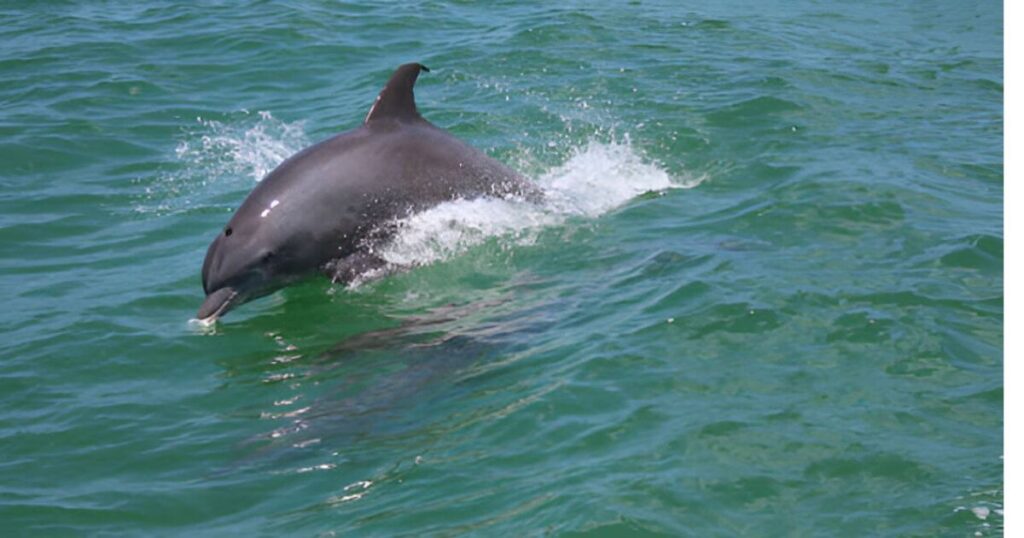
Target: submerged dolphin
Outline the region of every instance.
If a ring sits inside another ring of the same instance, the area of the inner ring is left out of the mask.
[[[348,281],[369,269],[384,265],[371,251],[390,236],[389,223],[447,200],[485,196],[536,196],[536,188],[513,171],[422,118],[417,110],[412,89],[420,72],[429,69],[417,63],[401,65],[383,88],[361,126],[306,148],[284,161],[257,185],[209,247],[201,271],[206,298],[196,316],[210,324],[233,307],[319,272],[337,281]]]

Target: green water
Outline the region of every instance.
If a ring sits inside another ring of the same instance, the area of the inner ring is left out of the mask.
[[[342,5],[301,1],[177,5],[154,2],[45,3],[0,9],[0,283],[2,287],[0,391],[0,523],[4,535],[206,535],[969,536],[1002,534],[1003,466],[1002,4],[995,2],[606,3]],[[409,220],[389,255],[404,271],[348,289],[315,279],[241,307],[211,331],[189,323],[202,299],[199,271],[206,246],[262,175],[303,146],[359,124],[392,68],[410,60],[431,66],[416,88],[424,116],[538,181],[551,196],[543,208],[490,201],[454,203]]]

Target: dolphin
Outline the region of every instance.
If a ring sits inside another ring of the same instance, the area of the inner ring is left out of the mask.
[[[395,221],[446,201],[487,196],[536,198],[540,190],[517,173],[422,118],[417,109],[412,89],[421,71],[430,71],[418,62],[399,66],[377,97],[361,126],[303,149],[280,164],[255,187],[208,248],[202,268],[202,283],[206,297],[196,317],[208,325],[236,306],[318,273],[344,283],[367,271],[386,264],[372,252],[393,235]]]

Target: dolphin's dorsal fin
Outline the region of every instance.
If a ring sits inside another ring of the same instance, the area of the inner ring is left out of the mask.
[[[405,119],[416,119],[420,118],[414,99],[413,88],[421,70],[429,72],[428,68],[418,63],[409,63],[399,66],[384,87],[369,110],[364,123],[368,123],[382,118]]]

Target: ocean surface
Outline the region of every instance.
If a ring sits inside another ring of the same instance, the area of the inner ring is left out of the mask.
[[[246,536],[997,536],[1003,533],[1003,19],[1001,2],[593,2],[341,4],[306,2],[38,2],[0,6],[0,520],[2,535]],[[344,286],[316,278],[242,306],[210,328],[191,321],[203,297],[199,273],[205,249],[250,190],[283,159],[309,144],[358,125],[394,67],[410,60],[428,65],[415,91],[423,116],[534,180],[547,194],[540,203],[486,199],[452,201],[397,223],[401,232],[383,252],[395,272]]]

